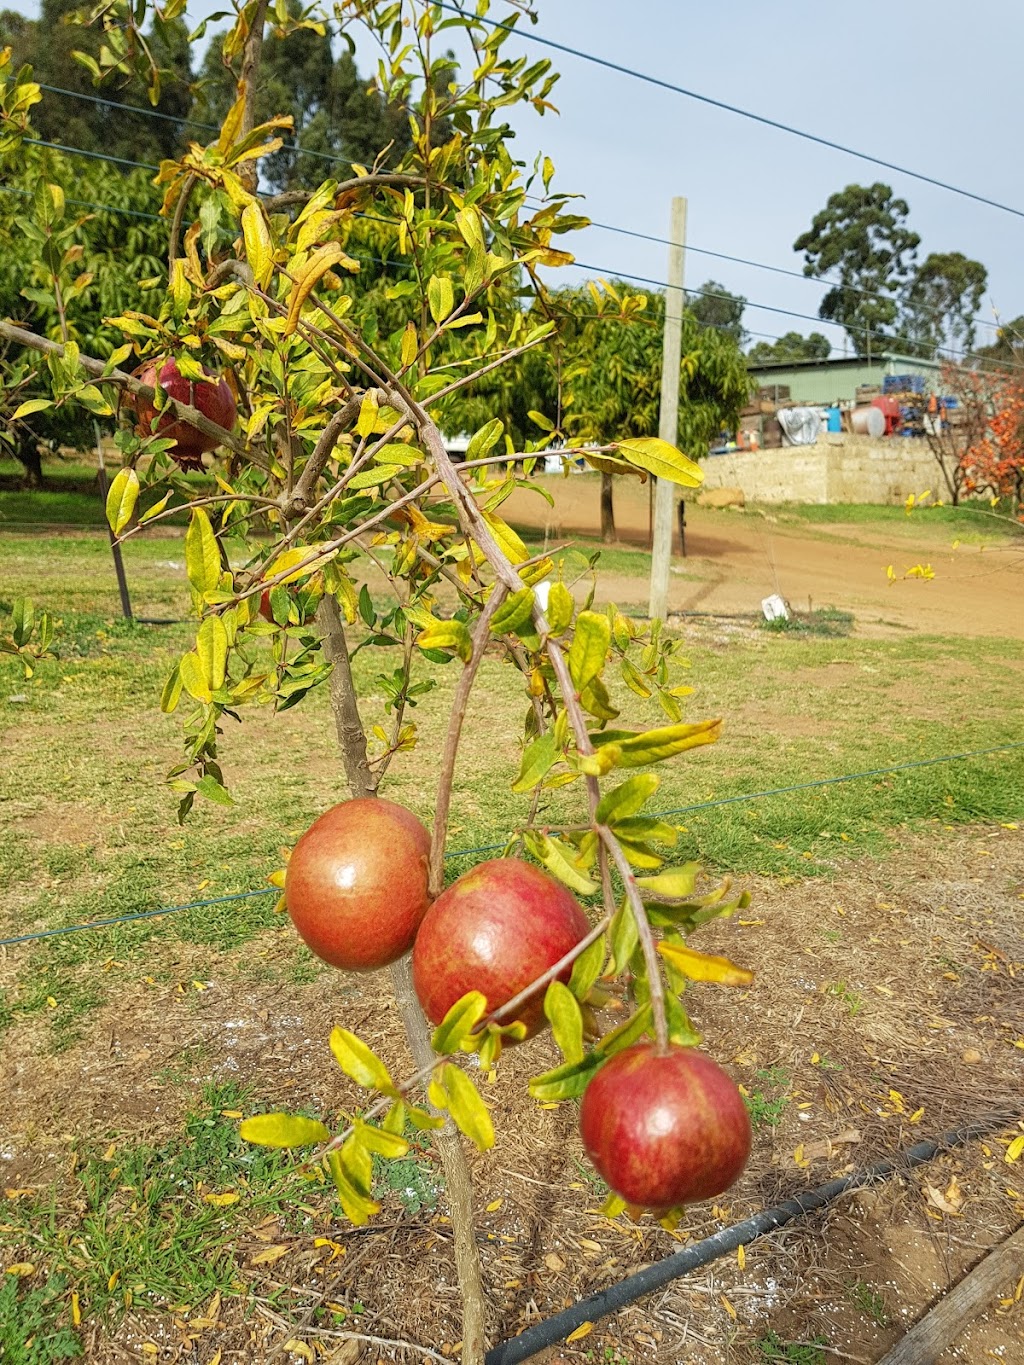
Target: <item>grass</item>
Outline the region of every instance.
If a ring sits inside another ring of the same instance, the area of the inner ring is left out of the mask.
[[[763,1360],[778,1362],[782,1365],[827,1365],[828,1358],[822,1348],[828,1345],[826,1337],[817,1334],[810,1342],[786,1342],[771,1330],[755,1344]]]
[[[846,524],[886,526],[916,524],[926,527],[939,527],[954,534],[959,533],[981,532],[987,535],[1009,537],[1019,535],[1021,531],[999,515],[995,516],[987,499],[981,499],[974,503],[965,503],[955,507],[948,505],[924,505],[915,509],[909,518],[902,505],[847,504],[783,504],[759,509],[782,520],[794,520],[805,523],[823,525]],[[932,492],[939,494],[936,485]]]
[[[15,1307],[23,1331],[30,1327],[31,1315],[42,1313],[58,1336],[70,1323],[72,1289],[91,1318],[112,1325],[130,1309],[193,1308],[214,1296],[245,1292],[245,1278],[234,1246],[243,1228],[272,1212],[299,1231],[305,1217],[296,1204],[291,1156],[244,1145],[231,1116],[248,1097],[238,1086],[208,1084],[198,1107],[187,1115],[178,1136],[158,1147],[127,1141],[100,1146],[76,1145],[72,1177],[39,1193],[0,1200],[0,1217],[7,1244],[19,1249],[18,1260],[48,1266],[47,1285],[18,1297]],[[222,1195],[235,1195],[235,1203],[210,1202]],[[40,1355],[40,1362],[64,1357]]]
[[[776,1128],[781,1121],[790,1097],[789,1092],[793,1076],[782,1066],[755,1070],[755,1077],[765,1083],[763,1087],[744,1095],[744,1100],[754,1128]]]
[[[852,1284],[848,1290],[850,1301],[857,1310],[869,1318],[878,1326],[883,1328],[888,1326],[891,1320],[885,1297],[882,1293],[867,1283],[859,1280]]]
[[[1,612],[21,593],[56,613],[61,659],[43,662],[27,682],[15,661],[0,657],[0,715],[7,758],[0,784],[8,830],[0,849],[0,936],[132,914],[259,887],[312,816],[346,793],[325,694],[312,694],[302,706],[277,717],[248,708],[242,727],[226,719],[219,752],[236,804],[230,808],[202,807],[179,829],[163,778],[180,753],[180,718],[161,715],[155,703],[172,662],[192,639],[187,624],[154,627],[121,621],[108,546],[103,535],[7,537],[0,544]],[[727,649],[694,643],[685,679],[695,688],[688,715],[726,717],[721,744],[662,767],[657,809],[680,812],[679,860],[695,856],[722,871],[767,873],[792,878],[828,874],[850,855],[885,853],[907,825],[1024,818],[1024,750],[729,804],[732,797],[1008,741],[1024,741],[1024,715],[1019,706],[1024,644],[998,639],[960,640],[919,636],[883,640],[758,631]],[[142,976],[153,937],[202,945],[225,955],[278,923],[269,895],[19,946],[14,976],[0,995],[0,1028],[43,1019],[54,1051],[74,1045],[94,1008],[109,996],[114,976],[94,969],[109,960],[127,964],[114,975]],[[466,756],[459,769],[451,830],[452,851],[500,843],[526,814],[528,801],[510,792],[525,702],[511,670],[487,662],[466,723]],[[125,551],[129,584],[140,613],[183,620],[188,608],[181,541],[173,537],[130,541]],[[434,671],[440,684],[410,715],[421,731],[420,750],[394,768],[387,794],[429,816],[428,771],[441,741],[453,666]],[[395,666],[389,650],[362,650],[355,661],[368,723],[386,720],[378,677]],[[284,945],[271,970],[315,975],[308,957]],[[663,724],[661,713],[619,688],[632,722]],[[257,984],[269,969],[255,958],[226,965],[238,980]],[[546,809],[552,822],[575,809],[574,789],[551,794]]]

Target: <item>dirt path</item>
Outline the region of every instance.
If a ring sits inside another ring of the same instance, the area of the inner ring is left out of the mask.
[[[756,612],[763,597],[777,591],[799,610],[827,605],[855,613],[859,631],[883,632],[894,627],[930,633],[1024,637],[1024,546],[1010,543],[961,543],[953,549],[954,533],[921,517],[900,522],[810,524],[791,521],[763,509],[715,511],[687,504],[687,559],[673,558],[670,609],[716,613]],[[537,495],[518,490],[504,505],[503,512],[515,525],[548,531],[553,539],[575,535],[596,537],[599,529],[599,485],[596,475],[542,480],[556,501],[553,510]],[[616,482],[616,524],[622,543],[646,544],[648,489],[622,478]],[[602,576],[602,594],[622,604],[642,604],[647,600],[647,578],[606,571]],[[916,564],[931,564],[935,580],[903,579],[906,571]],[[887,568],[891,563],[898,578],[890,585]]]

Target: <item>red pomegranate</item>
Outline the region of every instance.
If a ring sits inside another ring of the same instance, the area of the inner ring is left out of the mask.
[[[180,372],[174,359],[148,361],[136,375],[141,383],[151,387],[158,383],[170,397],[195,407],[211,421],[228,430],[234,427],[237,412],[234,398],[225,380],[207,383],[186,379]],[[157,426],[157,434],[176,443],[168,452],[182,469],[201,468],[201,455],[218,447],[217,439],[176,418],[172,412],[164,411]],[[152,400],[134,396],[130,401],[137,415],[139,435],[150,435],[156,410]],[[215,374],[204,366],[205,373],[216,379]]]
[[[532,865],[513,857],[485,861],[458,879],[439,896],[425,915],[413,948],[413,974],[415,990],[428,1019],[438,1025],[452,1005],[465,994],[475,989],[484,995],[491,1011],[508,1002],[570,951],[590,929],[582,908],[563,886]],[[542,987],[515,1014],[532,1036],[544,1026]],[[565,982],[571,974],[571,964],[559,976]]]
[[[288,912],[300,936],[313,952],[331,965],[345,970],[373,970],[395,961],[409,950],[428,904],[427,886],[430,836],[418,818],[401,805],[379,798],[358,798],[335,805],[311,825],[293,849],[286,872],[285,896]]]
[[[738,1087],[717,1063],[694,1048],[672,1045],[662,1054],[653,1042],[641,1042],[614,1055],[594,1076],[583,1095],[580,1114],[581,1135],[588,1156],[614,1193],[631,1205],[662,1213],[679,1205],[709,1199],[722,1193],[739,1177],[750,1155],[751,1123]]]

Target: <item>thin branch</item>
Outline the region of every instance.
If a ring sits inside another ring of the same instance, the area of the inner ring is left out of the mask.
[[[349,193],[368,188],[388,187],[395,188],[417,188],[425,184],[422,177],[400,173],[371,173],[371,174],[346,180],[339,183],[335,192],[335,199]],[[308,202],[316,191],[292,190],[264,199],[263,204],[269,213]]]
[[[189,173],[185,178],[180,189],[169,231],[168,264],[169,269],[180,254],[181,236],[183,222],[192,193],[198,181],[198,177],[193,173]]]
[[[243,440],[230,431],[213,422],[198,409],[165,393],[165,412],[169,407],[181,419],[205,434],[216,438],[219,443],[250,459],[255,459],[253,453]],[[117,368],[107,371],[106,363],[81,353],[78,360],[85,372],[101,382],[110,383],[138,397],[151,401],[155,399],[155,390],[150,386],[142,384],[137,378]],[[0,320],[0,336],[21,346],[49,355],[64,357],[64,346],[4,320]]]
[[[245,98],[239,135],[243,140],[256,126],[256,81],[262,53],[265,26],[269,0],[257,0],[244,46],[239,88]],[[255,161],[248,161],[240,169],[240,177],[245,187],[250,193],[255,194],[258,186],[258,169]]]
[[[286,514],[306,512],[308,502],[341,434],[347,425],[357,417],[361,406],[362,395],[355,395],[333,414],[308,459],[294,488]]]
[[[659,960],[653,934],[637,887],[635,875],[619,842],[606,825],[598,825],[599,836],[615,862],[624,885],[628,901],[637,925],[648,977],[648,986],[658,1048],[663,1052],[668,1048],[668,1033],[665,1012],[665,998]]]
[[[345,632],[337,600],[329,593],[325,593],[316,609],[324,630],[324,651],[332,666],[330,685],[332,708],[335,718],[338,741],[352,797],[373,796],[376,791],[377,781],[368,762],[366,737],[360,715]]]
[[[496,584],[478,619],[473,638],[471,655],[464,667],[453,694],[448,727],[442,756],[431,844],[429,890],[431,897],[436,898],[443,886],[443,860],[455,765],[469,697],[490,638],[491,621],[508,594],[504,584]]]
[[[500,1007],[491,1012],[477,1027],[476,1032],[482,1031],[488,1024],[499,1023],[506,1018],[513,1017],[520,1006],[561,975],[589,947],[606,932],[613,918],[612,914],[606,914],[579,942],[541,975],[516,995]]]

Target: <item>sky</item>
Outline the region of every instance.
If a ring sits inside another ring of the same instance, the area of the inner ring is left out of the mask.
[[[1024,7],[1016,0],[976,0],[968,15],[956,0],[861,0],[857,6],[788,0],[783,6],[740,0],[714,4],[675,0],[535,0],[540,20],[530,31],[985,195],[1024,211],[1024,160],[1020,155],[1019,55],[1024,41]],[[524,38],[516,40],[533,59],[548,54],[562,75],[552,97],[558,116],[517,111],[515,153],[529,163],[542,150],[558,168],[553,187],[584,195],[580,209],[596,221],[664,238],[673,194],[688,199],[686,283],[692,290],[711,277],[750,300],[743,321],[753,335],[822,329],[842,353],[841,329],[776,312],[771,307],[816,316],[823,286],[700,255],[699,248],[799,271],[803,262],[791,245],[832,193],[852,182],[884,181],[910,203],[910,226],[922,236],[919,259],[934,251],[961,251],[987,266],[990,286],[980,314],[984,323],[1024,315],[1024,219],[928,185],[564,54],[548,52]],[[666,279],[666,247],[593,228],[565,242],[580,260],[609,274],[631,274]],[[223,7],[213,0],[192,0],[190,20]],[[15,7],[33,15],[33,0],[15,0]],[[993,338],[991,327],[979,327],[978,344]],[[494,3],[491,16],[501,17],[505,6]]]

